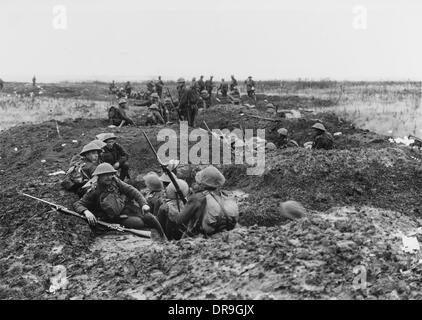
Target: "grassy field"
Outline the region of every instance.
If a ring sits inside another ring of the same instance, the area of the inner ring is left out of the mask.
[[[278,95],[282,97],[301,96],[330,100],[335,102],[334,106],[321,108],[315,107],[315,111],[332,111],[344,118],[352,121],[359,127],[390,136],[401,137],[410,134],[422,136],[421,82],[340,82],[328,81],[257,81],[256,94]],[[4,88],[0,95],[0,131],[23,122],[41,122],[45,120],[83,117],[94,118],[106,118],[106,108],[116,101],[115,97],[108,93],[108,83],[95,81],[97,82],[65,82],[49,84],[40,84],[36,87],[25,83],[6,83]],[[174,100],[176,97],[176,82],[167,82],[165,86],[169,88]],[[132,82],[135,91],[142,91],[146,89],[146,82]],[[239,81],[239,88],[242,94],[246,93],[243,81]],[[119,88],[124,83],[117,83]]]

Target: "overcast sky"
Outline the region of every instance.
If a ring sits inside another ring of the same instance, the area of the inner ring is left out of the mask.
[[[218,79],[235,74],[240,80],[250,75],[257,79],[274,79],[321,78],[361,80],[422,80],[422,2],[418,0],[363,0],[359,1],[345,0],[166,0],[155,1],[132,0],[0,0],[0,78],[6,80],[30,81],[34,73],[39,82],[62,80],[108,80],[113,79],[148,80],[162,74],[164,79],[175,79],[180,76],[189,78],[203,74],[207,77],[212,74]],[[66,10],[66,29],[56,29],[64,26],[62,11],[53,11],[56,5],[63,5]],[[366,11],[366,22],[362,9],[362,5]]]

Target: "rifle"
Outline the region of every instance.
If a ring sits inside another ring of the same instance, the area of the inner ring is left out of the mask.
[[[105,227],[109,229],[121,232],[125,232],[144,238],[151,238],[151,234],[149,231],[145,231],[126,228],[120,225],[116,224],[112,224],[97,220],[97,224]],[[65,207],[55,204],[45,200],[32,196],[25,193],[20,193],[25,196],[47,204],[51,206],[55,211],[61,212],[65,214],[77,217],[85,221],[87,221],[86,217],[82,215],[70,210]]]
[[[211,131],[211,129],[210,129],[205,121],[203,121],[204,124],[208,132],[213,136],[219,139],[222,139],[226,144],[231,145],[231,141],[228,141],[227,137],[219,130],[220,131],[220,135],[216,133]]]
[[[144,130],[141,129],[141,130],[147,141],[157,160],[163,170],[167,175],[168,176],[175,187],[176,191],[177,194],[184,204],[188,203],[185,197],[181,191],[177,182],[174,176],[167,167],[167,166],[162,163],[157,153],[147,135]]]

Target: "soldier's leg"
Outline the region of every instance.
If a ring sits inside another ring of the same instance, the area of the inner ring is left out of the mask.
[[[123,181],[126,177],[130,179],[129,172],[129,165],[128,161],[119,161],[120,175],[120,179]]]
[[[130,228],[138,229],[151,228],[157,230],[161,237],[166,237],[163,229],[156,217],[155,217],[150,213],[142,214],[141,210],[138,206],[129,204],[128,203],[122,211],[121,215],[126,215],[127,217],[121,219],[120,223],[124,226]]]
[[[195,119],[198,112],[198,108],[196,106],[192,108],[191,111],[191,122],[190,126],[193,127],[195,127]]]
[[[164,232],[169,240],[179,240],[181,237],[183,233],[183,228],[172,221],[171,220],[168,215],[168,211],[160,211],[158,217],[157,217],[159,222],[162,227]]]
[[[188,125],[191,126],[191,116],[192,108],[193,107],[189,106],[186,111],[187,111],[186,114],[187,112],[187,117]]]

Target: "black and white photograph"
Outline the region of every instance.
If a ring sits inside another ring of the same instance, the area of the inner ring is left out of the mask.
[[[240,316],[245,319],[263,315],[261,302],[295,300],[422,300],[422,105],[422,2],[414,0],[207,0],[87,0],[1,0],[0,11],[0,300],[143,300],[161,300],[167,304],[153,307],[169,318]]]

